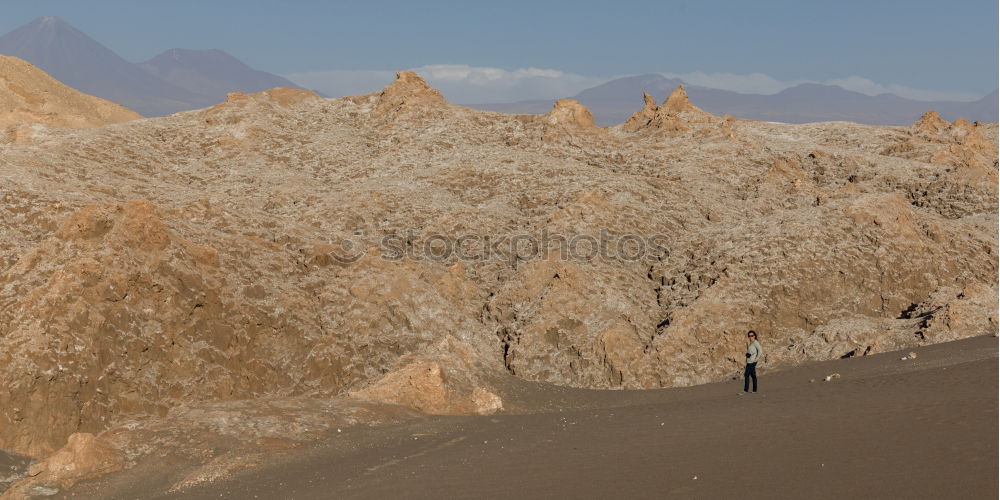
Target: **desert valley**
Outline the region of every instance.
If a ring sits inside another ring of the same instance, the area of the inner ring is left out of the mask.
[[[920,494],[962,486],[973,496],[996,491],[998,200],[998,124],[944,119],[931,110],[909,126],[879,126],[840,122],[784,124],[713,115],[699,108],[680,85],[664,98],[635,95],[635,113],[622,123],[600,128],[585,105],[558,99],[546,114],[507,114],[453,105],[415,73],[404,71],[378,93],[334,98],[287,87],[229,97],[210,107],[153,118],[74,90],[21,59],[0,55],[0,380],[0,486],[8,497],[232,497],[271,496],[318,498],[333,490],[349,497],[386,496],[402,486],[418,496],[439,496],[426,476],[455,473],[448,487],[462,497],[546,491],[527,465],[566,461],[561,492],[645,496],[637,485],[656,485],[683,496],[728,496],[742,487],[708,471],[741,451],[741,416],[755,414],[772,442],[793,450],[820,429],[829,449],[814,443],[788,456],[775,449],[771,462],[794,469],[828,452],[830,476],[810,469],[797,484],[871,495]],[[747,330],[761,332],[764,393],[737,400]],[[331,464],[337,487],[319,481],[314,490],[297,479]],[[952,471],[945,481],[913,458],[940,454],[932,463]],[[460,479],[462,469],[489,484],[489,495]],[[875,468],[899,487],[875,492]],[[633,456],[606,455],[616,441],[628,442]],[[665,447],[692,451],[681,468]],[[616,490],[601,470],[630,478]],[[646,474],[652,465],[671,470],[662,477]],[[867,457],[849,464],[859,446]],[[761,481],[782,481],[772,470]]]

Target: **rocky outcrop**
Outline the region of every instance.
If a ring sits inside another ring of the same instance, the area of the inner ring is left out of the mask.
[[[54,483],[63,488],[68,488],[74,482],[121,468],[123,462],[120,452],[110,443],[89,433],[76,433],[69,436],[66,445],[43,461],[31,467],[28,474],[47,483]]]
[[[577,101],[568,99],[560,99],[555,102],[552,110],[541,117],[547,125],[557,129],[579,131],[592,131],[597,130],[593,116],[589,110]]]
[[[974,168],[979,171],[995,165],[997,150],[997,141],[987,140],[982,133],[986,127],[978,123],[971,123],[963,119],[950,123],[944,120],[935,112],[929,111],[908,128],[908,133],[903,140],[884,149],[883,154],[921,160],[937,165]]]
[[[655,99],[647,93],[643,93],[644,105],[642,109],[631,116],[624,122],[623,126],[625,130],[632,132],[645,127],[651,123],[658,116],[659,108]]]
[[[402,357],[397,363],[397,368],[361,390],[349,393],[353,397],[409,407],[428,414],[444,415],[491,414],[503,409],[503,401],[482,377],[490,368],[490,363],[483,362],[469,346],[451,337],[447,337],[441,341],[419,352]]]
[[[597,129],[584,106],[560,100],[547,116],[505,115],[452,106],[416,75],[404,72],[379,94],[325,100],[297,90],[238,96],[210,109],[84,131],[19,127],[28,139],[0,144],[0,378],[0,447],[43,459],[63,448],[72,434],[91,433],[131,457],[188,435],[213,435],[212,446],[238,441],[242,451],[287,432],[307,440],[331,429],[326,414],[343,410],[363,422],[386,410],[399,415],[485,413],[515,407],[502,382],[512,378],[590,388],[642,388],[679,386],[724,379],[740,367],[746,329],[759,331],[767,353],[763,368],[902,348],[996,331],[996,124],[926,122],[910,129],[835,123],[793,125],[717,119],[692,106],[681,88],[659,106],[652,98],[627,126]],[[191,485],[255,460],[206,452],[211,466],[177,482]]]
[[[377,117],[386,117],[407,114],[410,110],[418,111],[422,107],[440,106],[446,103],[444,98],[438,90],[430,87],[419,75],[411,71],[401,71],[396,73],[396,79],[376,96],[373,113]]]
[[[949,191],[948,212],[958,215],[970,211],[966,206],[995,206],[994,195],[998,181],[997,166],[998,147],[995,127],[960,119],[952,123],[945,122],[934,111],[928,111],[892,143],[881,150],[883,155],[913,160],[938,166],[936,174],[938,181],[924,194],[933,196],[944,191]]]
[[[644,386],[631,366],[643,358],[649,332],[656,326],[655,311],[643,309],[637,305],[655,301],[654,292],[640,280],[631,281],[634,288],[622,284],[630,282],[628,275],[603,266],[587,265],[561,260],[554,255],[548,259],[529,262],[487,303],[487,311],[494,322],[499,325],[499,334],[504,346],[504,365],[511,374],[531,380],[585,387],[609,388]]]
[[[773,353],[785,345],[784,353],[770,360],[791,363],[851,355],[855,348],[837,344],[839,337],[827,332],[848,331],[851,344],[863,344],[865,355],[926,340],[919,325],[903,313],[947,287],[960,287],[969,282],[987,284],[997,273],[996,264],[979,259],[953,260],[946,257],[954,251],[970,255],[980,251],[996,253],[995,243],[984,235],[972,235],[934,215],[918,212],[900,195],[864,196],[856,199],[832,201],[812,210],[803,210],[775,225],[762,221],[722,233],[703,234],[699,240],[718,242],[704,246],[699,254],[690,253],[666,259],[663,266],[654,266],[654,277],[661,282],[660,296],[673,297],[661,311],[666,322],[649,346],[656,353],[654,367],[668,366],[657,375],[660,384],[683,385],[716,379],[741,364],[737,347],[748,329],[764,332]],[[953,329],[951,339],[978,334],[989,328],[988,314],[980,317],[976,329]],[[693,356],[695,345],[729,346],[705,350]]]
[[[677,115],[682,115],[686,114],[695,115],[706,115],[708,114],[692,104],[682,84],[669,94],[667,98],[661,106],[661,112]]]
[[[622,126],[623,130],[629,132],[648,131],[681,132],[689,129],[691,122],[707,122],[714,117],[693,105],[687,95],[682,84],[676,89],[670,93],[662,105],[657,106],[655,100],[648,94],[644,94],[644,105],[643,109],[635,113],[624,122]]]
[[[59,127],[87,128],[140,119],[142,116],[124,107],[77,91],[64,85],[24,60],[14,57],[0,55],[0,129],[18,125],[41,124]]]
[[[32,465],[28,471],[25,479],[19,482],[11,489],[3,493],[3,498],[30,498],[40,496],[39,493],[54,494],[73,485],[77,482],[119,470],[124,466],[124,458],[120,451],[111,443],[104,439],[89,433],[76,433],[69,436],[66,445],[42,461]]]
[[[0,396],[0,446],[41,457],[59,447],[63,439],[74,432],[100,430],[102,422],[121,413],[166,411],[170,391],[180,394],[197,381],[179,379],[165,372],[151,378],[160,363],[177,364],[189,374],[219,372],[221,367],[209,369],[192,351],[184,361],[169,353],[185,349],[186,339],[224,350],[232,330],[219,315],[224,311],[213,285],[218,262],[218,252],[171,236],[157,208],[149,202],[136,200],[122,205],[91,205],[72,214],[50,239],[21,256],[17,263],[0,276],[6,306],[0,314],[5,341],[13,348],[3,350],[0,370],[10,389]]]
[[[934,111],[928,111],[921,116],[916,122],[914,122],[911,128],[922,133],[935,135],[950,128],[950,124],[946,121],[942,119],[938,113]]]
[[[120,415],[163,415],[172,406],[185,401],[226,400],[278,393],[311,392],[330,395],[375,376],[402,355],[428,344],[447,332],[466,337],[477,331],[471,317],[452,304],[463,291],[464,275],[440,271],[440,278],[424,278],[425,268],[369,256],[353,264],[338,280],[346,286],[316,291],[313,300],[294,290],[271,290],[257,284],[237,285],[222,270],[236,263],[213,249],[177,236],[161,209],[147,201],[137,200],[121,205],[90,205],[71,214],[53,235],[23,255],[0,277],[1,325],[7,347],[0,354],[0,373],[9,387],[0,397],[0,447],[35,456],[47,456],[72,432],[97,432]],[[244,258],[273,254],[275,246],[245,239],[237,243],[247,252]],[[317,300],[340,312],[324,320],[310,312]]]

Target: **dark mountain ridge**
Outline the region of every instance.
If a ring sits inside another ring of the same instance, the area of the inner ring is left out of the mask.
[[[59,18],[43,17],[0,37],[0,54],[15,56],[30,62],[65,84],[82,92],[123,105],[145,116],[160,116],[186,110],[202,108],[224,100],[227,93],[232,91],[257,92],[275,87],[300,88],[282,77],[253,69],[229,54],[219,50],[199,50],[171,49],[143,63],[130,63],[111,50]]]
[[[928,110],[935,110],[944,118],[951,121],[959,118],[989,122],[997,121],[998,96],[996,91],[975,102],[939,101],[919,101],[888,94],[870,96],[831,85],[804,83],[771,95],[748,94],[697,86],[685,86],[688,95],[695,104],[706,111],[719,115],[728,114],[739,118],[791,123],[831,121],[844,121],[880,125],[902,125],[912,123]],[[642,93],[648,93],[660,102],[675,88],[684,82],[657,74],[647,74],[621,78],[584,90],[569,98],[579,101],[590,109],[599,125],[608,126],[620,123],[643,106]],[[471,104],[473,108],[505,112],[538,114],[547,112],[552,106],[552,100],[535,100],[505,103]]]
[[[227,93],[237,91],[248,93],[257,92],[277,87],[299,88],[296,84],[282,77],[262,71],[256,70],[224,51],[215,49],[201,50],[174,48],[166,51],[140,64],[141,69],[151,75],[182,89],[208,96],[217,101],[225,99]]]

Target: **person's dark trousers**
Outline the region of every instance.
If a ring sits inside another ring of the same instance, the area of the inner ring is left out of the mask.
[[[756,366],[756,362],[752,363],[747,363],[745,368],[744,377],[744,392],[748,392],[751,378],[753,382],[753,392],[757,392],[757,388],[758,386],[757,381]]]

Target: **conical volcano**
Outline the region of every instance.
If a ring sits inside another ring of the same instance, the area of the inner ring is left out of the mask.
[[[0,54],[19,57],[33,64],[61,82],[82,92],[121,104],[146,116],[156,116],[213,104],[212,99],[170,84],[147,73],[59,18],[53,17],[43,17],[0,37]]]

